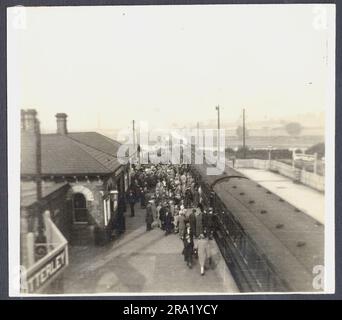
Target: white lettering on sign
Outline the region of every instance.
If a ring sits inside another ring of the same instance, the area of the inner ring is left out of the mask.
[[[62,252],[61,252],[50,260],[40,269],[26,280],[26,283],[28,288],[28,292],[31,293],[35,292],[41,287],[59,271],[66,265],[66,252],[65,247]]]

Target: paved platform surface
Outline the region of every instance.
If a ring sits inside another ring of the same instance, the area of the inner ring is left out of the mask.
[[[105,247],[99,247],[91,246],[70,248],[70,264],[64,274],[64,294],[109,293],[117,294],[128,293],[146,293],[151,294],[162,293],[186,293],[230,293],[239,291],[229,271],[226,266],[214,240],[211,241],[212,256],[214,261],[214,268],[207,270],[205,275],[201,277],[199,263],[195,260],[192,270],[187,267],[182,254],[183,244],[176,233],[166,236],[159,228],[146,232],[144,221],[145,210],[136,210],[136,216],[132,218],[126,216],[126,232],[121,237]]]
[[[243,168],[234,169],[237,170],[252,180],[256,181],[265,188],[276,194],[291,204],[312,217],[324,225],[325,199],[324,194],[310,188],[304,185],[295,183],[290,179],[281,175],[268,171],[259,169]]]

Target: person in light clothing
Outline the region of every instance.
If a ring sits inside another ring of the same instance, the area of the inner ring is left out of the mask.
[[[199,199],[199,203],[202,204],[203,200],[202,193],[202,189],[200,185],[198,189]]]
[[[161,228],[160,211],[162,207],[161,202],[159,202],[156,208],[156,217],[154,225],[159,226],[157,227]]]
[[[150,200],[153,217],[153,220],[156,221],[158,217],[157,212],[157,208],[154,198],[153,198]]]
[[[174,226],[173,229],[174,227],[174,233],[178,233],[178,226],[179,214],[179,210],[177,205],[175,205],[174,214],[174,218],[173,222]]]
[[[179,215],[177,221],[178,219],[178,230],[180,239],[183,239],[186,223],[186,219],[185,215],[184,210],[180,210]]]
[[[200,266],[201,275],[203,276],[205,272],[205,265],[208,259],[209,261],[210,257],[210,251],[208,238],[205,238],[203,234],[200,234],[200,235],[197,242],[197,247],[198,259]]]
[[[196,231],[195,236],[198,237],[204,232],[203,225],[203,215],[199,207],[198,206],[195,213],[196,223]]]

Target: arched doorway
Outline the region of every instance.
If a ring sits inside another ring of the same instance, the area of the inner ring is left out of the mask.
[[[72,201],[73,199],[73,204],[74,222],[77,223],[88,223],[88,215],[87,202],[85,196],[81,193],[75,193],[73,196]]]

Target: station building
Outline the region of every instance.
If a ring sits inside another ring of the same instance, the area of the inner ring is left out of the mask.
[[[63,113],[56,114],[57,125],[56,134],[40,134],[35,110],[22,111],[21,158],[21,174],[22,188],[27,189],[35,181],[38,171],[40,176],[42,189],[52,188],[66,184],[70,187],[65,198],[65,213],[55,209],[51,214],[53,218],[61,222],[60,228],[71,244],[88,244],[96,241],[95,234],[104,241],[110,230],[117,209],[118,197],[126,191],[130,182],[129,167],[120,163],[117,158],[117,153],[120,143],[98,133],[94,132],[82,132],[72,133],[67,131],[67,115]],[[37,157],[41,159],[41,167],[37,172]],[[40,148],[36,145],[40,138]]]
[[[34,268],[38,270],[37,264],[42,259],[48,260],[49,256],[57,247],[64,248],[68,245],[99,245],[107,243],[112,237],[115,227],[115,221],[118,210],[118,200],[126,191],[130,183],[129,166],[118,162],[117,153],[120,143],[98,133],[94,132],[67,132],[67,116],[64,112],[56,114],[56,134],[41,134],[37,112],[33,109],[21,111],[21,261],[21,265],[30,269]]]

